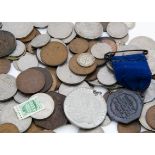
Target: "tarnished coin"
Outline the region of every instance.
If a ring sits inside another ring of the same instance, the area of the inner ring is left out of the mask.
[[[35,118],[34,122],[36,125],[44,128],[49,130],[53,130],[63,125],[67,124],[67,120],[64,113],[63,106],[64,101],[65,97],[65,96],[55,92],[50,91],[52,92],[48,92],[48,96],[49,94],[53,99],[55,104],[55,108],[53,114],[47,118],[46,118],[42,120],[36,120]]]
[[[0,133],[19,133],[19,131],[17,127],[16,126],[16,125],[9,123],[4,123],[6,124],[1,124],[0,127]]]
[[[17,88],[22,92],[28,94],[32,94],[38,92],[44,87],[45,83],[45,78],[42,72],[39,71],[35,69],[28,69],[22,72],[18,75],[16,80]]]
[[[141,126],[139,122],[137,121],[133,121],[135,122],[132,122],[128,124],[124,124],[118,123],[117,128],[118,132],[121,133],[140,133],[141,129]]]
[[[8,73],[11,67],[11,62],[9,60],[5,59],[0,59],[0,74],[4,74]]]
[[[98,38],[102,35],[103,31],[103,28],[101,23],[95,22],[78,22],[76,23],[75,24],[75,30],[78,35],[84,38],[90,39],[94,39]]]
[[[20,57],[20,58],[17,62],[18,68],[22,71],[23,71],[30,68],[35,67],[39,66],[38,65],[38,61],[35,55],[28,53],[27,52],[24,56]]]
[[[16,40],[16,49],[8,56],[12,56],[16,57],[20,56],[25,52],[26,48],[24,43],[18,40]]]
[[[121,38],[125,37],[128,33],[128,29],[127,25],[121,22],[110,22],[107,26],[107,32],[111,37],[116,38]]]
[[[74,27],[73,23],[67,22],[52,22],[48,24],[48,28],[47,30],[50,36],[56,38],[63,39],[67,37],[71,34],[73,30],[73,25]]]
[[[151,128],[155,129],[155,105],[151,107],[150,107],[146,113],[146,120],[148,124]]]
[[[39,48],[45,46],[50,40],[50,36],[47,34],[41,34],[37,36],[31,41],[31,43],[32,47],[37,48]]]
[[[16,46],[16,41],[14,35],[11,33],[6,31],[2,31],[1,29],[0,34],[0,57],[8,56],[9,55],[15,50]]]
[[[63,42],[67,44],[68,43],[72,41],[76,36],[76,33],[74,29],[73,29],[72,33],[66,38],[62,39]]]
[[[43,131],[44,129],[44,128],[36,126],[34,122],[32,122],[30,127],[29,127],[27,131],[26,129],[26,133],[39,133]]]
[[[79,88],[89,88],[90,90],[90,87],[87,82],[85,82],[85,81],[77,85],[67,85],[62,83],[59,88],[59,93],[64,95],[67,96],[68,95],[73,91]]]
[[[128,29],[133,29],[135,26],[135,22],[123,22],[127,25]]]
[[[112,52],[112,50],[110,46],[106,43],[96,43],[96,44],[92,46],[91,51],[92,55],[96,58],[100,59],[104,59],[104,55],[109,52]]]
[[[31,95],[24,94],[19,91],[16,91],[18,92],[14,95],[14,99],[18,104],[19,102],[19,104],[24,102],[28,100],[29,99]]]
[[[117,82],[115,77],[113,73],[106,67],[108,66],[102,66],[104,67],[100,68],[99,73],[98,71],[97,77],[99,81],[100,82],[104,85],[112,85],[116,83]]]
[[[146,114],[149,108],[152,108],[150,107],[155,106],[155,99],[154,101],[144,104],[142,112],[140,117],[139,120],[142,126],[147,129],[153,131],[155,131],[154,129],[149,126],[146,120]]]
[[[8,99],[14,96],[17,90],[16,84],[16,80],[13,76],[6,74],[0,74],[0,101],[3,101]]]
[[[47,94],[43,93],[38,93],[36,94],[31,96],[30,99],[34,98],[35,97],[43,104],[44,108],[44,109],[38,112],[31,115],[32,118],[39,119],[44,119],[48,117],[53,113],[54,109],[54,102],[52,98],[52,97]]]
[[[105,118],[107,111],[106,103],[103,97],[99,94],[94,93],[94,91],[90,89],[84,88],[80,88],[70,93],[66,98],[64,102],[64,111],[67,118],[68,118],[70,122],[76,125],[81,128],[85,129],[89,129],[94,128],[101,124]],[[79,99],[80,97],[80,101]]]
[[[110,94],[107,100],[107,105],[108,113],[110,117],[111,118],[116,121],[122,123],[127,124],[139,118],[140,117],[143,106],[143,102],[140,96],[137,94],[135,92],[124,89],[120,89]]]
[[[155,48],[155,41],[152,39],[148,37],[144,36],[140,36],[136,37],[131,40],[130,39],[129,45],[134,45],[141,49],[148,50],[154,50]]]
[[[30,22],[4,22],[3,25],[2,29],[10,32],[14,34],[16,38],[23,38],[30,34],[32,32],[33,28],[33,24]]]
[[[47,22],[33,22],[34,27],[40,28],[44,28],[48,26],[49,23]]]
[[[85,130],[87,129],[81,129],[80,128],[79,133],[104,133],[104,130],[100,127],[98,127],[93,129],[87,130],[89,129]]]

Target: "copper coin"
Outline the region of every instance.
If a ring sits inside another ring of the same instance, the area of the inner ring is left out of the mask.
[[[146,114],[146,120],[148,124],[151,128],[155,129],[155,106],[153,106],[149,108]]]
[[[97,79],[97,74],[99,70],[99,68],[96,68],[96,70],[90,74],[88,75],[87,76],[85,80],[88,81],[93,81]]]
[[[51,75],[49,71],[48,70],[48,69],[40,67],[33,67],[33,69],[35,69],[41,72],[42,72],[43,76],[44,74],[45,79],[45,83],[44,87],[39,91],[41,92],[45,92],[49,90],[52,84],[53,80]]]
[[[72,52],[78,54],[76,53],[81,53],[86,52],[89,46],[89,45],[88,41],[82,38],[77,38],[75,39],[74,39],[70,42],[69,47]]]
[[[0,57],[8,56],[9,55],[15,50],[16,46],[16,40],[13,34],[7,31],[2,31],[1,29],[0,34]]]
[[[48,43],[48,44],[41,49],[41,54],[40,52],[41,59],[44,63],[50,66],[56,66],[61,64],[65,62],[68,56],[68,52],[67,49],[62,43],[53,41],[53,42]]]
[[[97,66],[102,66],[106,64],[106,60],[104,59],[96,59],[98,58],[95,59]]]
[[[139,122],[138,121],[134,121],[134,122],[128,124],[124,124],[118,123],[117,128],[118,132],[121,133],[139,133],[141,130],[141,126]]]
[[[29,128],[26,132],[27,133],[38,133],[44,130],[44,128],[34,125],[36,124],[32,122],[31,126]]]
[[[49,117],[45,119],[41,120],[34,120],[34,121],[36,125],[44,128],[49,130],[53,130],[56,129],[56,128],[61,126],[67,124],[67,120],[64,113],[63,106],[65,98],[65,96],[55,92],[52,91],[47,93],[48,94],[53,98],[55,104],[55,108],[53,114]]]
[[[19,133],[19,131],[17,127],[13,124],[9,123],[4,123],[6,124],[1,124],[0,127],[0,133]]]
[[[9,60],[5,59],[0,59],[0,74],[4,74],[8,73],[11,67],[11,64]]]
[[[91,73],[95,70],[97,66],[95,62],[92,66],[88,67],[84,67],[80,66],[77,62],[77,56],[78,58],[79,54],[77,54],[71,58],[69,62],[69,67],[72,72],[76,74],[83,75],[87,75]]]
[[[18,75],[16,80],[17,88],[22,92],[28,94],[32,94],[38,92],[44,87],[45,83],[45,78],[42,72],[39,71],[35,69],[28,69],[22,72]]]

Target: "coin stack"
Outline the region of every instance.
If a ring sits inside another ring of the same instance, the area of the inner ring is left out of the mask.
[[[66,131],[70,131],[82,133],[104,133],[104,128],[111,125],[113,122],[117,123],[117,132],[124,133],[155,132],[155,49],[155,41],[147,36],[139,36],[130,40],[128,44],[129,36],[129,31],[135,27],[135,23],[131,22],[78,22],[74,24],[69,22],[17,22],[4,22],[0,24],[1,29],[0,32],[0,133],[56,133]],[[149,88],[143,93],[128,90],[117,83],[112,64],[104,59],[106,53],[110,52],[134,50],[141,49],[148,50],[147,60],[152,74],[152,79]],[[23,119],[19,119],[14,108],[34,98],[38,99],[44,107],[44,109],[36,112]]]

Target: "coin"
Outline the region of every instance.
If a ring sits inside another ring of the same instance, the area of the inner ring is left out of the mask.
[[[135,26],[135,22],[123,22],[127,25],[128,29],[133,29]]]
[[[85,129],[89,129],[94,128],[101,124],[105,118],[107,111],[106,103],[103,97],[99,94],[95,94],[93,90],[86,88],[79,88],[69,94],[66,98],[64,102],[64,111],[66,116],[69,120],[72,123],[81,128]],[[80,101],[79,99],[80,97]]]
[[[101,125],[101,127],[103,127],[108,126],[111,122],[110,118],[108,117],[110,116],[106,116],[104,120]]]
[[[137,94],[135,92],[124,89],[120,89],[110,94],[107,100],[107,105],[108,113],[110,117],[111,118],[116,121],[120,123],[128,124],[129,123],[139,118],[143,107],[143,102],[140,96]]]
[[[2,31],[1,29],[0,34],[0,44],[1,42],[0,47],[0,57],[8,56],[10,54],[15,50],[16,46],[16,41],[14,35],[11,33],[6,31]]]
[[[129,35],[124,36],[126,37],[120,38],[116,38],[114,39],[117,45],[124,45],[128,42],[129,38]]]
[[[128,124],[124,124],[118,123],[117,128],[118,132],[121,133],[140,133],[141,129],[141,126],[139,122],[137,121],[133,121],[135,122],[132,122]]]
[[[22,92],[28,94],[32,94],[38,92],[44,87],[45,83],[45,78],[42,72],[39,71],[35,69],[28,69],[22,72],[18,75],[16,80],[17,88]]]
[[[110,46],[106,43],[96,43],[96,44],[92,46],[91,51],[92,55],[96,58],[100,59],[104,59],[104,55],[109,52],[112,52],[112,50]]]
[[[147,110],[146,115],[146,120],[148,124],[151,128],[155,129],[155,117],[154,119],[155,113],[155,105],[151,107]]]
[[[103,31],[106,32],[107,26],[109,22],[101,22],[101,23],[103,27]]]
[[[44,28],[48,26],[48,22],[33,22],[34,27],[40,28]]]
[[[14,96],[17,90],[16,83],[16,81],[14,77],[10,75],[6,74],[0,74],[0,101],[3,101],[8,99]]]
[[[90,87],[87,82],[83,81],[83,82],[77,85],[67,85],[62,83],[59,88],[59,93],[64,95],[67,96],[68,95],[73,91],[79,88],[89,88],[90,90]]]
[[[113,85],[117,82],[115,77],[113,73],[106,67],[108,66],[102,66],[104,67],[100,68],[99,73],[98,71],[97,77],[100,83],[104,84],[102,85],[107,85],[108,86],[109,85]]]
[[[66,61],[68,54],[67,48],[61,43],[57,42],[51,42],[49,43],[41,49],[41,54],[40,52],[41,59],[44,63],[50,66],[55,66],[63,64]]]
[[[78,54],[76,53],[81,53],[86,52],[89,46],[89,45],[88,41],[82,38],[76,38],[72,40],[69,45],[69,48],[73,53]]]
[[[100,86],[94,86],[94,88],[93,88],[96,93],[100,93],[103,97],[104,95],[104,94],[108,91],[106,87],[105,89],[102,85],[102,87]]]
[[[32,47],[39,48],[45,46],[50,40],[50,36],[47,34],[41,34],[37,36],[31,41],[31,43]]]
[[[11,62],[9,60],[5,59],[0,59],[0,74],[4,74],[8,73],[11,67]]]
[[[102,35],[103,31],[103,28],[101,23],[95,22],[78,22],[76,23],[75,24],[75,30],[78,35],[84,38],[89,39],[94,39],[98,38]]]
[[[14,101],[12,100],[10,104],[6,105],[6,106],[2,111],[0,114],[0,124],[8,123],[12,123],[12,124],[16,125],[19,131],[19,132],[23,132],[27,130],[31,124],[32,120],[32,118],[30,117],[27,118],[22,120],[19,120],[14,110],[14,106],[19,105]]]
[[[48,24],[48,28],[47,30],[50,36],[56,38],[63,39],[67,37],[72,33],[73,29],[73,23],[67,22],[52,22]]]
[[[32,32],[33,28],[33,24],[30,22],[3,22],[3,26],[2,29],[10,32],[13,33],[16,38],[23,38],[30,34]]]
[[[154,62],[155,58],[155,50],[149,50],[148,53],[149,54],[145,57],[147,57],[147,61],[150,69],[152,73],[153,76],[155,73],[155,66],[154,68],[155,64],[155,60]]]
[[[104,130],[100,127],[98,127],[93,129],[87,130],[89,129],[85,130],[87,129],[81,129],[80,128],[79,133],[104,133]]]
[[[13,124],[9,123],[4,123],[6,124],[1,124],[0,127],[0,133],[18,133],[19,131],[17,127]]]
[[[88,53],[83,53],[79,54],[79,56],[77,58],[77,62],[80,66],[87,67],[88,67],[94,64],[95,62],[95,58],[92,54]]]
[[[26,130],[26,133],[38,133],[44,130],[43,128],[37,126],[32,122],[30,128],[29,126],[28,130]]]
[[[106,64],[106,60],[104,59],[97,59],[96,57],[95,61],[97,65],[97,66],[101,67],[99,66],[104,66]]]
[[[28,53],[27,52],[24,56],[20,57],[20,58],[17,62],[18,68],[22,71],[23,71],[30,68],[35,67],[39,66],[38,65],[38,61],[35,55]]]
[[[19,104],[24,102],[28,100],[30,97],[30,95],[24,94],[19,91],[16,91],[18,92],[14,95],[14,99],[18,104],[19,102]]]
[[[99,66],[98,69],[97,67],[95,71],[88,75],[87,76],[85,80],[88,81],[92,81],[97,80],[97,74],[99,70]]]
[[[89,84],[93,86],[102,86],[102,85],[98,80],[94,80],[92,81],[88,81]]]
[[[66,38],[62,39],[63,42],[67,44],[68,43],[69,43],[76,37],[76,33],[74,29],[73,29],[72,33]]]
[[[13,60],[13,65],[16,70],[19,71],[20,71],[17,64],[17,60],[15,60],[14,62]]]
[[[36,120],[35,118],[34,122],[36,125],[44,128],[49,130],[53,130],[63,125],[67,124],[67,120],[65,116],[63,108],[63,104],[65,97],[65,96],[55,92],[50,91],[52,92],[48,92],[48,96],[49,94],[53,99],[55,104],[55,108],[53,114],[47,118],[46,118],[42,120]]]
[[[35,97],[43,104],[44,108],[44,109],[38,112],[31,115],[32,118],[39,119],[44,119],[48,117],[53,113],[54,109],[54,102],[52,98],[52,97],[47,94],[43,93],[38,93],[36,94],[31,96],[30,99],[35,98]]]

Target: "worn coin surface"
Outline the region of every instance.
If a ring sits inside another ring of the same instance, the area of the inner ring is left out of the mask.
[[[63,42],[67,44],[68,43],[69,43],[76,37],[76,33],[74,29],[73,29],[72,33],[66,38],[62,39]]]
[[[155,105],[151,107],[150,107],[146,113],[146,120],[148,124],[151,128],[155,129]]]
[[[14,99],[18,104],[19,102],[19,104],[24,102],[28,100],[30,97],[30,95],[24,94],[19,91],[16,91],[18,92],[14,95]]]
[[[32,122],[30,127],[29,127],[27,131],[26,129],[26,133],[39,133],[43,131],[44,129],[44,128],[36,126],[34,122]]]
[[[4,74],[8,73],[11,67],[11,62],[9,60],[5,59],[0,59],[0,74]]]
[[[64,102],[64,111],[66,116],[69,120],[72,123],[76,125],[81,128],[85,129],[89,129],[94,128],[101,124],[105,118],[107,111],[106,103],[103,97],[99,94],[94,93],[94,91],[90,89],[84,88],[79,88],[69,94],[66,98]],[[80,101],[79,99],[80,97]]]
[[[19,131],[17,127],[16,126],[16,125],[9,123],[4,123],[6,124],[1,124],[0,127],[0,133],[19,133]]]

